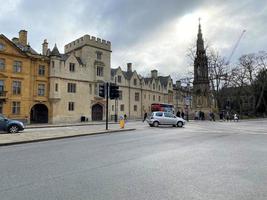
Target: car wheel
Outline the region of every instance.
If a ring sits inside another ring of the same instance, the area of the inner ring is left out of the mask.
[[[18,133],[19,131],[19,127],[16,125],[12,125],[8,128],[8,132],[11,133]]]
[[[183,122],[179,121],[178,123],[177,121],[177,127],[182,127],[183,126]]]
[[[159,122],[155,121],[154,123],[153,121],[153,126],[156,127],[160,126],[159,125]]]
[[[148,125],[151,127],[153,127],[153,125],[151,124]]]

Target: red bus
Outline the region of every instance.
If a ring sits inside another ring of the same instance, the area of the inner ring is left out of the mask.
[[[151,105],[151,112],[160,111],[166,112],[170,112],[173,113],[174,111],[173,105],[169,104],[159,103],[154,103],[152,104]]]

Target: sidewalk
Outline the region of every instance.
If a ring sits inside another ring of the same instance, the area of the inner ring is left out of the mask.
[[[78,126],[82,126],[99,125],[104,125],[107,123],[104,121],[99,121],[95,122],[89,121],[91,122],[85,122],[69,123],[53,124],[31,124],[25,125],[25,129],[29,129],[42,128],[46,128],[63,127],[67,127]],[[128,123],[140,121],[142,120],[127,120]],[[109,124],[119,124],[119,120],[118,122],[110,121],[109,120]]]
[[[105,130],[105,126],[95,126],[91,124],[90,128],[86,127],[74,127],[75,125],[72,126],[72,127],[64,125],[64,127],[60,128],[56,128],[55,126],[54,130],[50,125],[49,129],[44,129],[45,127],[42,127],[43,129],[35,130],[31,129],[25,129],[23,132],[15,134],[0,134],[0,146],[4,146],[11,145],[27,143],[38,142],[52,140],[68,138],[85,136],[92,135],[103,134],[108,133],[106,134],[117,132],[132,131],[137,129],[133,128],[128,128],[120,129],[117,125],[111,127],[111,125],[109,130]]]

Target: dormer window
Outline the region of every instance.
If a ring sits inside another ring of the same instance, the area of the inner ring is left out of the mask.
[[[134,84],[136,87],[137,83],[137,79],[134,79]]]
[[[121,78],[120,74],[117,78],[119,84],[120,82],[121,84]]]
[[[69,71],[71,72],[75,72],[75,63],[69,63]]]

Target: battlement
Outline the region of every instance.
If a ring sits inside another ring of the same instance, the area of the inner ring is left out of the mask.
[[[94,46],[92,47],[98,48],[105,49],[103,50],[111,51],[111,42],[100,38],[96,38],[95,36],[85,35],[84,36],[78,39],[77,39],[66,45],[65,44],[64,50],[65,48],[65,53],[69,53],[71,51],[81,47],[85,45]]]

